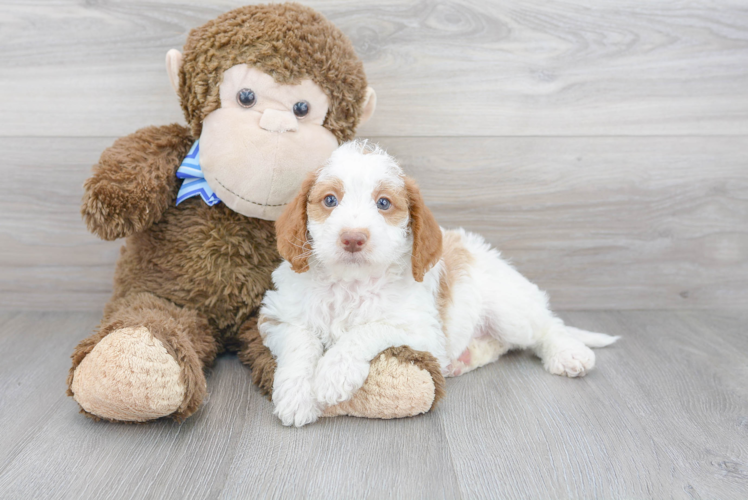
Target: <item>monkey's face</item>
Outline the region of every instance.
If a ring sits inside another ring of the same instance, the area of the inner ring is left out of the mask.
[[[200,163],[207,182],[220,199],[231,209],[246,216],[275,220],[296,193],[307,173],[321,166],[338,146],[335,136],[323,126],[328,109],[328,99],[322,89],[310,80],[304,80],[298,85],[279,85],[270,75],[241,63],[225,71],[219,91],[221,106],[205,118],[200,139]]]
[[[356,129],[371,117],[376,106],[376,93],[367,85],[363,65],[346,35],[313,9],[294,3],[241,6],[189,32],[184,54],[174,48],[166,54],[166,67],[172,85],[179,97],[193,135],[200,134],[199,160],[206,181],[218,197],[230,208],[246,216],[275,220],[294,197],[307,173],[321,167],[341,141],[351,139]]]

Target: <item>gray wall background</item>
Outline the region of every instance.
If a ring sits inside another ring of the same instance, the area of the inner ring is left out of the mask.
[[[304,1],[326,15],[352,39],[378,94],[378,108],[373,120],[359,131],[399,157],[407,170],[418,178],[429,204],[444,227],[462,226],[485,235],[526,275],[548,291],[557,309],[615,309],[744,308],[748,301],[748,3],[735,1],[510,1],[391,1],[380,2]],[[83,182],[102,150],[116,138],[148,125],[185,122],[163,67],[166,50],[181,47],[189,30],[245,1],[124,1],[0,1],[0,141],[3,194],[0,198],[0,309],[88,310],[101,308],[108,298],[120,242],[102,242],[87,232],[78,212]]]

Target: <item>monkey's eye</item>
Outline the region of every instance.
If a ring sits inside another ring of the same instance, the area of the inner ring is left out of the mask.
[[[338,202],[337,198],[333,195],[327,195],[324,199],[324,205],[329,208],[333,208],[333,207],[337,206]]]
[[[297,117],[301,118],[307,115],[309,111],[309,104],[305,101],[300,101],[295,103],[293,107],[293,112]]]
[[[257,100],[254,92],[250,89],[245,88],[240,90],[237,94],[237,101],[242,107],[246,108],[250,108],[255,105]]]
[[[386,198],[379,198],[377,202],[377,207],[381,210],[388,210],[391,206],[391,202]]]

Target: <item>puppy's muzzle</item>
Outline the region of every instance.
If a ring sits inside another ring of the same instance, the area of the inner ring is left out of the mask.
[[[344,230],[340,235],[339,242],[342,247],[348,252],[354,253],[363,250],[369,237],[369,233],[368,230],[362,229],[358,229],[354,230]]]

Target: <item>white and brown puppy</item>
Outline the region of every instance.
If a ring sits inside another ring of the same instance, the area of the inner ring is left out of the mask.
[[[456,376],[496,359],[511,348],[532,348],[549,372],[572,377],[585,375],[595,364],[595,356],[589,348],[609,345],[617,338],[568,327],[549,310],[547,295],[521,275],[479,236],[462,230],[448,231],[441,229],[425,206],[415,182],[405,176],[395,160],[379,148],[363,142],[350,142],[337,149],[323,168],[307,178],[299,194],[276,222],[279,251],[285,260],[273,274],[275,289],[266,293],[261,311],[260,332],[277,361],[272,398],[276,414],[284,424],[300,426],[315,421],[326,407],[349,399],[364,384],[372,358],[387,347],[404,345],[434,354],[446,376]]]

